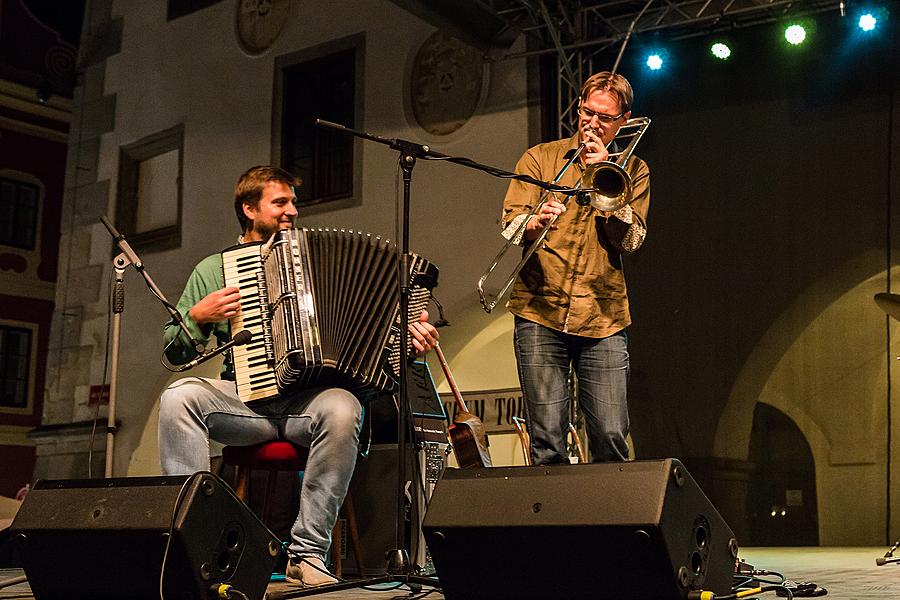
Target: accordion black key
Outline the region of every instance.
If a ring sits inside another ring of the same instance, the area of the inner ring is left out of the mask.
[[[232,348],[239,396],[245,402],[265,400],[296,389],[332,385],[358,390],[394,391],[401,362],[399,344],[399,295],[396,245],[386,240],[358,232],[324,229],[291,229],[279,231],[266,244],[254,243],[232,247],[222,252],[225,285],[238,287],[241,292],[240,312],[230,320],[232,335],[245,328],[254,335],[249,344]],[[437,285],[438,269],[424,258],[411,253],[409,321],[415,321],[427,305],[432,287]],[[412,354],[411,341],[405,355]]]

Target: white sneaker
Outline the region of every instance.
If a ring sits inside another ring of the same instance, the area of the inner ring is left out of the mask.
[[[306,587],[316,587],[326,585],[335,584],[339,581],[327,571],[323,559],[313,556],[305,556],[307,557],[293,558],[290,559],[286,568],[286,581]]]

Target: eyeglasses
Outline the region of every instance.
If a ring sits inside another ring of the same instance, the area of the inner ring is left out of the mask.
[[[625,112],[620,113],[619,115],[613,116],[593,111],[582,105],[579,109],[580,114],[586,119],[591,120],[596,116],[600,122],[607,123],[612,123],[624,116]]]

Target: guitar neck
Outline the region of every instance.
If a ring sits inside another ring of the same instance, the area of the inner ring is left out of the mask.
[[[434,349],[438,358],[454,397],[458,410],[468,413],[468,409],[464,401],[451,372],[448,364],[444,356],[439,343],[435,343]]]

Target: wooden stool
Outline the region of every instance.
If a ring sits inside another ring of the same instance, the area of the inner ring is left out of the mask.
[[[309,449],[286,441],[276,440],[249,446],[228,446],[223,449],[223,462],[236,467],[237,473],[235,493],[243,502],[248,503],[250,475],[253,470],[264,470],[268,472],[261,519],[267,526],[270,515],[272,498],[274,491],[278,471],[305,471]],[[348,491],[340,511],[347,523],[358,570],[362,578],[365,573],[362,561],[363,557],[351,495]],[[337,521],[332,534],[332,559],[335,575],[340,578],[342,574],[341,556],[342,552],[340,521]]]

